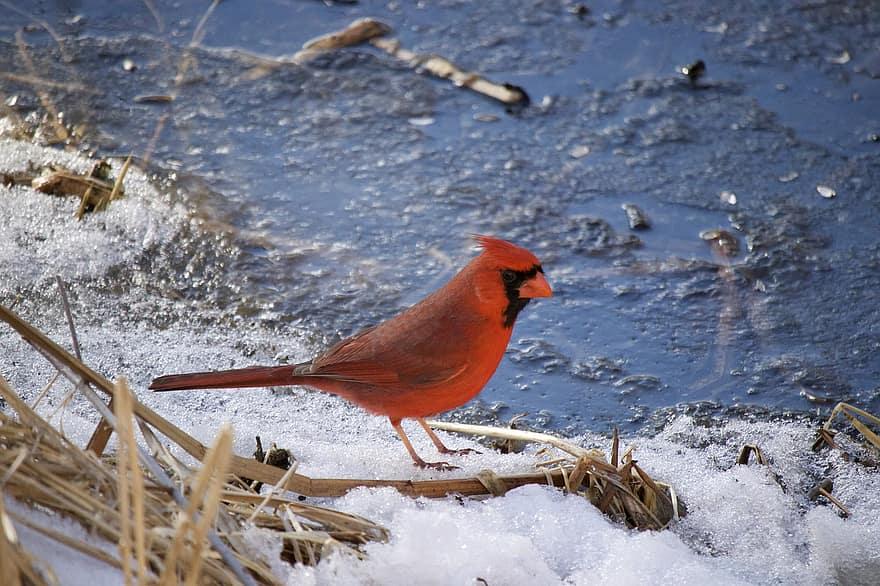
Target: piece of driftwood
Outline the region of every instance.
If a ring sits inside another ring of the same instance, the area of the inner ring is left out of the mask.
[[[524,88],[508,83],[494,82],[477,73],[463,70],[444,57],[431,54],[419,54],[402,47],[399,40],[384,38],[393,31],[390,26],[374,18],[360,18],[343,29],[320,36],[305,43],[302,49],[292,56],[276,58],[229,48],[211,49],[216,52],[254,66],[244,77],[248,79],[258,79],[287,64],[304,64],[327,52],[368,43],[419,72],[425,72],[435,77],[450,80],[455,86],[465,88],[498,101],[512,108],[522,108],[529,105],[530,99]]]
[[[402,47],[397,39],[372,38],[369,43],[418,71],[424,71],[436,77],[450,80],[455,86],[466,88],[501,102],[510,107],[524,108],[530,104],[530,97],[522,87],[508,83],[499,83],[489,80],[474,72],[464,71],[442,56],[417,54]]]
[[[361,18],[354,21],[344,29],[323,35],[306,42],[301,50],[289,60],[295,63],[304,63],[327,51],[358,45],[387,34],[392,30],[390,26],[376,19],[370,18]]]

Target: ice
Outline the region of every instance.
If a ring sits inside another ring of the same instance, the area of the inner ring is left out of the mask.
[[[810,452],[815,423],[801,420],[733,420],[705,423],[680,415],[655,436],[623,436],[623,445],[634,445],[639,464],[657,479],[671,484],[688,505],[688,515],[665,532],[633,532],[605,518],[583,499],[541,486],[524,486],[501,498],[478,500],[407,498],[390,489],[357,489],[340,498],[311,501],[367,517],[387,527],[391,541],[366,545],[366,560],[332,552],[316,567],[291,567],[273,558],[278,579],[291,584],[660,584],[874,584],[880,571],[880,477],[875,470],[845,460],[836,452]],[[450,472],[416,470],[386,419],[371,416],[337,398],[305,390],[151,393],[145,387],[158,374],[272,363],[280,352],[294,361],[307,358],[311,345],[294,326],[261,327],[236,319],[156,325],[149,314],[115,311],[113,298],[99,291],[75,291],[83,297],[75,308],[84,360],[107,376],[126,375],[141,401],[205,443],[211,443],[224,421],[235,426],[235,452],[246,456],[254,450],[254,435],[291,450],[299,464],[298,472],[315,477],[386,478],[435,478],[474,474],[486,468],[505,473],[530,471],[536,459],[535,448],[509,455],[496,453],[468,438],[439,433],[449,446],[479,448],[484,454],[447,458],[462,470]],[[174,240],[186,214],[169,203],[136,171],[132,171],[127,197],[80,223],[72,218],[75,203],[19,188],[0,188],[0,291],[4,294],[60,274],[67,277],[102,277],[116,264],[129,262],[148,247]],[[25,545],[54,569],[63,584],[120,584],[119,573],[17,525]],[[0,371],[31,403],[53,374],[50,367],[5,326],[0,326]],[[61,408],[70,384],[59,382],[37,408],[77,443],[84,444],[97,422],[93,409],[78,395]],[[0,140],[0,170],[20,168],[29,160],[53,160],[75,169],[86,170],[91,162],[73,155]],[[24,304],[23,315],[69,348],[67,326],[56,306]],[[841,519],[830,506],[813,504],[805,496],[810,487],[826,476],[835,479],[835,493],[852,509],[851,519]],[[80,538],[84,533],[76,524],[34,512],[7,499],[10,509]],[[758,444],[770,460],[770,467],[734,464],[743,444]],[[440,459],[418,425],[405,424],[417,451],[427,459]],[[246,538],[275,558],[280,546],[270,534],[249,528]],[[606,437],[590,435],[570,439],[584,446],[608,448]],[[148,288],[136,286],[129,296],[149,298]],[[115,544],[102,544],[104,550],[115,553]]]

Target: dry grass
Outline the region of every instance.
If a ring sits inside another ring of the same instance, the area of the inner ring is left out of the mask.
[[[183,472],[171,480],[188,499],[179,504],[161,477],[157,478],[141,463],[143,451],[137,446],[132,422],[133,398],[123,380],[117,383],[115,428],[120,441],[115,463],[78,448],[31,409],[5,381],[0,378],[0,394],[18,417],[0,412],[0,477],[4,478],[3,495],[47,513],[74,519],[103,541],[120,544],[116,555],[22,516],[0,510],[4,530],[0,544],[5,559],[14,559],[14,569],[3,570],[36,584],[55,581],[33,569],[33,563],[16,539],[13,522],[29,527],[100,562],[122,570],[127,583],[195,584],[276,583],[264,555],[248,546],[241,533],[251,526],[274,530],[300,563],[317,563],[326,547],[349,549],[360,556],[356,546],[388,536],[384,529],[362,518],[278,497],[269,498],[270,507],[256,508],[262,496],[234,488],[227,471],[231,457],[231,430],[224,429],[197,471],[184,470],[179,462],[163,462],[165,468]],[[209,534],[217,534],[244,573],[238,573],[210,541]],[[2,584],[16,584],[10,577]]]
[[[813,451],[818,451],[826,446],[841,453],[844,460],[860,464],[867,467],[876,468],[880,467],[880,418],[864,410],[849,404],[840,402],[835,406],[826,422],[817,432],[817,438],[812,447]],[[820,496],[835,506],[843,517],[849,517],[850,511],[844,503],[832,494],[833,484],[830,478],[826,478],[816,485],[808,494],[809,500],[817,500]],[[838,421],[839,415],[843,417],[864,440],[861,446],[853,447],[853,438],[834,429],[833,425]]]
[[[49,94],[39,85],[34,85],[35,90],[47,115],[46,128],[52,132],[45,135],[49,144],[65,143],[71,136],[62,123],[57,109]],[[15,34],[15,38],[19,56],[22,63],[28,71],[30,77],[35,79],[39,78],[22,31],[18,30]],[[47,25],[45,30],[53,30]],[[61,48],[60,38],[56,38]]]
[[[880,418],[868,412],[846,403],[837,403],[826,422],[817,432],[817,438],[812,447],[815,452],[825,446],[840,451],[845,459],[854,461],[872,467],[880,467],[880,424]],[[840,432],[834,429],[833,425],[837,420],[839,415],[843,416],[853,428],[864,440],[859,454],[857,450],[846,450],[836,438]],[[873,424],[877,431],[870,428]]]
[[[849,422],[865,439],[876,450],[880,450],[880,435],[869,427],[869,424],[876,426],[880,431],[880,418],[868,412],[847,403],[838,403],[834,408],[828,419],[821,429],[828,431],[832,429],[832,425],[839,414],[842,414]]]
[[[100,541],[119,544],[117,556],[89,541],[78,540],[33,519],[0,509],[3,584],[38,584],[58,582],[48,569],[37,567],[16,538],[15,525],[25,526],[123,573],[126,583],[274,584],[276,580],[265,555],[251,547],[242,534],[252,527],[274,531],[284,546],[284,556],[301,563],[317,563],[327,547],[349,550],[360,556],[357,547],[370,541],[387,539],[387,531],[363,518],[273,496],[260,508],[261,495],[240,489],[238,479],[227,472],[235,458],[231,450],[231,430],[224,429],[211,449],[202,449],[202,466],[194,471],[173,457],[138,413],[145,409],[134,397],[123,379],[111,384],[0,305],[0,316],[23,329],[26,338],[45,355],[102,414],[104,424],[117,433],[119,446],[115,458],[99,458],[99,451],[82,450],[41,417],[0,376],[0,395],[12,412],[0,412],[0,485],[3,495],[52,515],[74,519]],[[79,372],[88,372],[93,385],[112,392],[113,413],[100,400]],[[149,418],[174,434],[175,427],[146,409]],[[151,453],[137,444],[134,428],[136,422]],[[199,444],[178,430],[191,443]]]
[[[86,213],[106,210],[111,202],[124,196],[123,182],[131,164],[132,157],[128,156],[115,180],[110,181],[110,164],[103,160],[96,163],[88,173],[79,173],[57,165],[36,166],[25,171],[8,173],[0,173],[0,182],[5,185],[20,185],[29,187],[39,192],[61,197],[78,197],[80,201],[76,214],[77,219],[82,220]]]

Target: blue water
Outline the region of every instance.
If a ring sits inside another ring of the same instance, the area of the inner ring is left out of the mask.
[[[397,312],[442,283],[473,254],[468,233],[494,233],[532,248],[542,259],[557,296],[530,306],[517,326],[508,356],[479,400],[454,416],[485,420],[527,411],[535,424],[601,431],[644,427],[676,409],[701,409],[710,414],[828,410],[839,399],[880,411],[880,248],[877,240],[880,118],[880,15],[872,3],[746,3],[733,10],[713,3],[589,2],[590,15],[579,19],[569,2],[394,3],[222,2],[207,20],[200,45],[188,47],[206,4],[155,2],[162,26],[141,2],[24,2],[21,9],[51,24],[63,40],[63,51],[39,26],[25,34],[40,75],[61,82],[79,80],[96,93],[56,87],[51,94],[69,121],[86,124],[86,144],[104,154],[150,154],[150,167],[198,216],[229,226],[224,235],[184,234],[179,255],[155,255],[113,277],[134,284],[139,272],[158,277],[152,295],[185,297],[191,309],[154,319],[224,323],[224,316],[245,316],[256,328],[295,324],[311,336],[315,350]],[[495,80],[519,84],[529,92],[533,105],[515,116],[485,98],[415,72],[369,46],[349,49],[254,78],[249,62],[221,48],[278,56],[293,54],[307,39],[341,28],[362,15],[381,18],[408,49],[441,55]],[[13,14],[0,23],[0,70],[22,72],[13,34],[32,19]],[[736,236],[740,253],[732,258],[717,255],[698,234],[719,227]],[[24,114],[39,108],[32,87],[4,78],[0,86]],[[653,223],[647,232],[628,229],[622,203],[640,205]],[[676,71],[699,58],[707,62],[708,74],[695,88]],[[136,103],[135,95],[175,93],[171,104]],[[833,186],[838,197],[825,200],[816,186]],[[720,191],[735,192],[736,206],[720,201]],[[161,119],[165,121],[153,151],[148,149]],[[122,70],[125,57],[138,65],[133,73]],[[591,151],[579,159],[570,154],[581,146]]]

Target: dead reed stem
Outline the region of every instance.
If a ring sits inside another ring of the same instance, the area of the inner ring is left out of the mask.
[[[111,543],[120,543],[119,558],[57,530],[45,527],[24,516],[0,514],[0,520],[11,529],[0,534],[0,549],[8,560],[12,522],[27,526],[64,545],[123,571],[129,584],[136,582],[130,568],[133,556],[138,559],[137,584],[151,583],[159,576],[165,576],[167,583],[248,584],[277,582],[268,567],[238,534],[252,524],[276,531],[288,549],[312,548],[303,559],[307,564],[317,562],[326,546],[352,549],[370,541],[387,538],[387,531],[365,519],[276,496],[271,498],[273,511],[262,510],[251,524],[247,521],[261,495],[234,490],[226,473],[231,454],[231,430],[225,429],[206,456],[204,465],[195,473],[186,472],[175,480],[183,485],[191,498],[182,502],[148,464],[146,474],[141,468],[140,449],[135,443],[131,420],[134,402],[123,380],[117,383],[117,416],[107,413],[118,434],[120,447],[115,468],[73,445],[37,414],[0,377],[0,395],[18,415],[17,421],[0,411],[0,485],[3,493],[25,504],[38,505],[47,514],[60,514],[77,520],[93,534]],[[223,550],[230,547],[246,573],[234,572]],[[217,547],[211,538],[216,524],[230,543]],[[22,549],[17,559],[28,559]],[[43,584],[38,577],[27,583]],[[10,578],[0,584],[16,583]]]
[[[95,210],[98,211],[106,210],[110,203],[112,201],[121,196],[123,189],[123,183],[131,164],[132,159],[132,155],[129,155],[124,162],[111,191],[95,205]]]
[[[137,445],[132,424],[132,397],[124,380],[120,379],[116,384],[115,405],[119,443],[117,454],[117,467],[118,489],[120,497],[121,537],[119,542],[120,554],[124,563],[126,585],[131,578],[128,561],[131,557],[131,545],[134,540],[137,564],[138,584],[145,583],[147,574],[146,547],[145,539],[147,534],[144,507],[144,479],[138,460]],[[132,509],[134,520],[132,525],[131,513]]]

